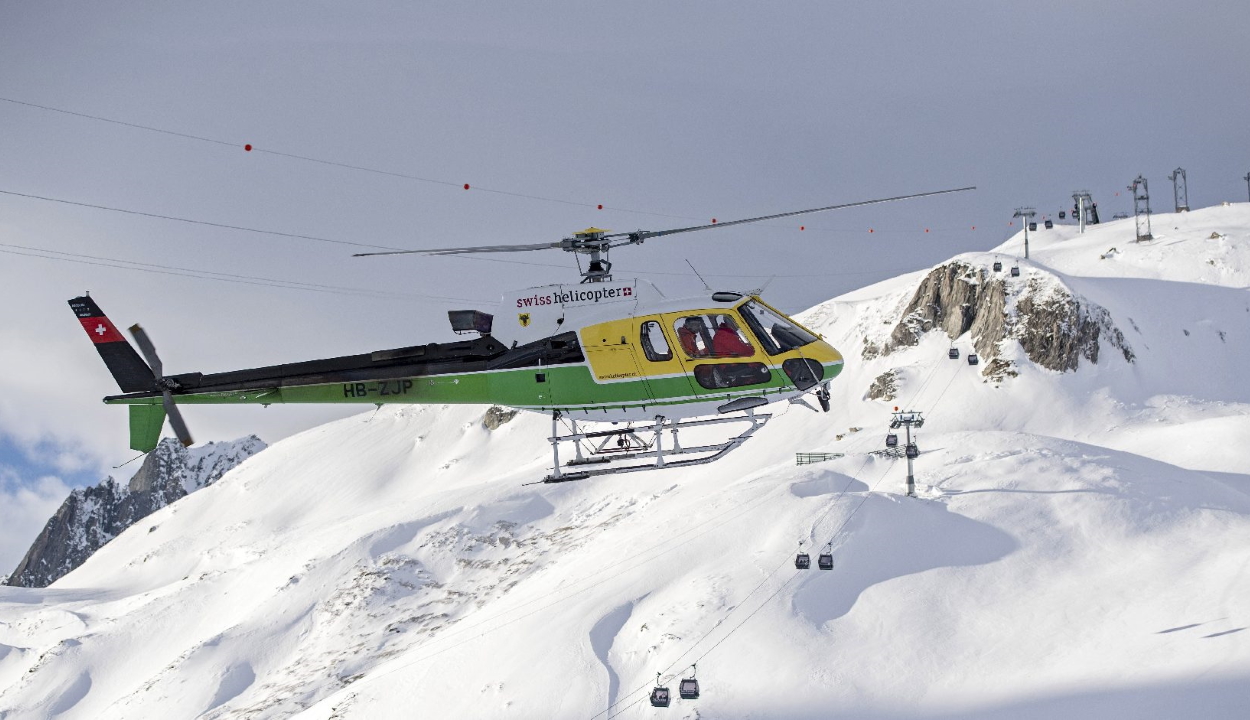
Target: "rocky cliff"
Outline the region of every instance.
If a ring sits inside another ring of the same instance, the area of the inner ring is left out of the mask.
[[[209,443],[202,447],[187,449],[174,439],[165,439],[150,453],[126,486],[109,477],[96,486],[74,490],[49,521],[17,567],[3,583],[12,586],[45,587],[76,568],[101,547],[139,520],[189,494],[213,483],[234,467],[266,447],[265,443],[254,435],[227,443]]]
[[[927,331],[940,330],[953,340],[968,332],[976,352],[989,362],[1001,355],[1002,341],[1016,340],[1032,363],[1059,372],[1075,370],[1081,359],[1098,363],[1100,343],[1105,341],[1131,363],[1135,357],[1107,310],[1073,292],[1055,274],[1030,268],[1024,277],[1011,278],[1006,272],[995,273],[986,266],[955,260],[935,268],[920,283],[882,347],[866,343],[864,356],[887,355],[900,348],[916,345]],[[986,373],[997,367],[987,363]]]

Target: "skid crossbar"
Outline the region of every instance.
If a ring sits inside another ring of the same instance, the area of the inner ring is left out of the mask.
[[[771,414],[757,414],[751,408],[731,417],[721,417],[693,420],[669,420],[659,415],[650,426],[634,426],[606,431],[580,432],[576,421],[572,421],[570,434],[559,435],[560,412],[553,413],[553,432],[549,438],[553,451],[553,471],[542,482],[549,483],[572,481],[600,475],[689,466],[714,462],[742,444],[771,418]],[[744,431],[722,443],[684,447],[680,443],[678,431],[689,428],[743,422],[750,424]],[[559,446],[567,441],[573,444],[575,457],[562,467]],[[622,466],[615,463],[642,458],[654,458],[654,461]],[[663,437],[664,432],[671,433],[672,447],[664,448]],[[591,446],[589,458],[583,455],[582,441],[588,441]],[[671,458],[695,454],[702,457],[678,459]]]

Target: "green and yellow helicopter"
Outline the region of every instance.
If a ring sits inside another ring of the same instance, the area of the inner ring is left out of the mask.
[[[553,471],[544,481],[555,482],[613,473],[713,462],[743,443],[771,417],[755,410],[772,403],[814,394],[825,411],[830,410],[828,384],[843,369],[843,356],[816,334],[767,304],[757,293],[713,292],[692,298],[668,299],[646,280],[613,280],[609,250],[664,236],[972,189],[958,188],[668,230],[615,233],[592,227],[554,243],[399,251],[364,255],[493,253],[556,249],[588,256],[581,283],[530,288],[505,295],[493,314],[474,309],[448,312],[453,332],[476,337],[459,341],[411,346],[362,354],[225,372],[165,375],[154,346],[140,325],[129,327],[142,358],[87,294],[68,301],[124,394],[105,397],[104,403],[129,405],[130,447],[145,453],[156,447],[166,417],[179,440],[189,446],[193,441],[177,405],[194,404],[354,403],[361,404],[493,404],[552,416]],[[680,429],[746,422],[740,434],[712,444],[681,446]],[[575,457],[561,464],[560,443],[572,443]],[[606,430],[580,430],[578,423],[612,423]],[[560,419],[568,421],[569,432],[560,435]],[[663,433],[672,433],[666,448]]]

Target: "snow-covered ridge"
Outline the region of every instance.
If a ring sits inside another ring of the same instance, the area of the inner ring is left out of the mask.
[[[786,405],[748,445],[714,465],[554,485],[530,485],[549,463],[549,419],[525,414],[487,431],[484,408],[416,407],[362,414],[281,441],[205,488],[151,514],[49,589],[0,588],[0,717],[11,718],[246,718],[557,717],[651,716],[645,697],[658,671],[671,688],[696,660],[703,696],[654,713],[683,718],[1117,717],[1240,717],[1250,702],[1250,550],[1250,391],[1241,368],[1250,349],[1250,311],[1242,241],[1207,246],[1212,223],[1230,238],[1250,240],[1250,207],[1155,216],[1156,243],[1135,245],[1130,222],[1095,226],[1083,237],[1064,227],[1032,236],[1030,261],[1013,258],[1016,237],[996,251],[951,259],[975,269],[1020,262],[1020,278],[1005,277],[998,356],[1018,372],[997,381],[946,355],[952,341],[939,322],[909,343],[864,359],[864,337],[884,348],[931,268],[814,307],[803,320],[845,352],[848,366],[832,386],[832,414]],[[1036,362],[1011,327],[1036,325],[1017,300],[1071,297],[1099,327],[1099,356],[1062,371]],[[903,497],[903,468],[877,455],[894,404],[926,412],[916,469],[920,498]],[[831,548],[834,571],[794,570],[798,543],[805,549]],[[886,370],[898,373],[896,400],[864,400],[868,386]],[[796,467],[794,452],[845,452],[841,460]],[[1195,248],[1220,249],[1216,266],[1188,260]],[[977,347],[971,326],[953,340],[964,355]],[[1132,361],[1109,338],[1109,326],[1121,331]]]
[[[74,490],[50,520],[5,584],[28,587],[45,587],[80,565],[92,554],[127,528],[151,513],[211,484],[244,460],[265,448],[265,443],[253,436],[231,442],[207,444],[187,449],[173,439],[165,439],[150,453],[125,487],[110,477],[96,486]]]

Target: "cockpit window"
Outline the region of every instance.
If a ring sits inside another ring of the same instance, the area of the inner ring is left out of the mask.
[[[793,322],[755,300],[751,300],[742,305],[739,309],[752,331],[765,349],[771,355],[777,355],[814,342],[817,338]]]

